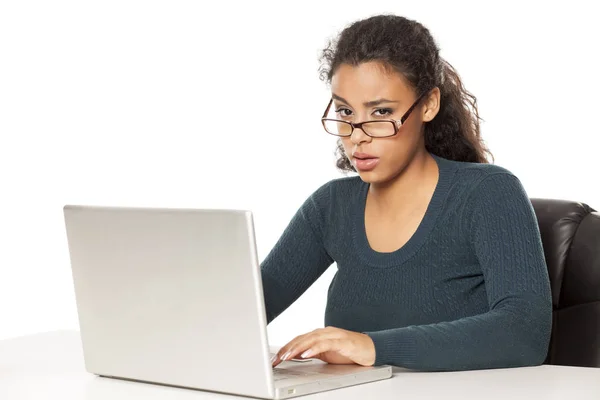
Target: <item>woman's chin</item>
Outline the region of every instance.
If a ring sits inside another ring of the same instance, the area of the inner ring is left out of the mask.
[[[366,183],[379,183],[385,180],[381,176],[378,172],[374,170],[370,171],[362,171],[358,170],[357,172],[362,181]]]

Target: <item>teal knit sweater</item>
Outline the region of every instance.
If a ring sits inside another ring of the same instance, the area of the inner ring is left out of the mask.
[[[329,287],[324,321],[325,325],[368,334],[374,342],[376,353],[375,365],[387,364],[414,369],[435,371],[480,369],[538,365],[544,361],[548,349],[552,320],[552,306],[549,279],[538,225],[532,205],[519,179],[505,168],[496,165],[453,161],[432,154],[438,164],[440,176],[432,198],[418,229],[405,245],[393,252],[383,253],[373,250],[367,240],[364,223],[365,202],[369,185],[356,176],[331,180],[316,190],[297,211],[274,247],[261,264],[261,271],[267,317],[269,323],[287,308],[335,262],[337,271]]]

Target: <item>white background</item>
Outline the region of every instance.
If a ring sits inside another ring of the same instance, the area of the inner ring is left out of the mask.
[[[342,175],[334,167],[335,138],[324,134],[319,120],[329,98],[330,90],[317,76],[319,50],[348,23],[379,13],[390,12],[418,20],[428,27],[441,47],[441,55],[457,68],[467,88],[478,97],[484,138],[496,158],[495,162],[519,176],[530,197],[572,199],[600,209],[598,181],[598,40],[600,32],[594,1],[534,2],[382,1],[259,2],[193,1],[15,1],[0,2],[0,338],[78,326],[62,211],[63,204],[228,208],[252,209],[255,215],[259,257],[262,262],[303,200],[325,181]],[[279,344],[322,325],[327,286],[335,271],[335,264],[305,295],[269,326],[270,340]]]

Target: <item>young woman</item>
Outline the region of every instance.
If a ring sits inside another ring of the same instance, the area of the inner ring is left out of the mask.
[[[439,55],[439,49],[429,31],[417,22],[395,15],[378,15],[354,23],[323,51],[321,77],[331,86],[332,98],[322,119],[326,133],[340,136],[338,169],[358,172],[358,176],[335,179],[318,188],[301,206],[261,266],[268,323],[290,306],[335,261],[338,269],[329,288],[324,327],[297,337],[282,348],[272,364],[298,357],[317,358],[330,363],[354,363],[366,366],[386,364],[421,370],[465,370],[540,365],[547,355],[552,319],[551,292],[539,229],[532,205],[518,178],[505,168],[488,163],[479,130],[479,119],[475,97],[465,90],[454,68]]]

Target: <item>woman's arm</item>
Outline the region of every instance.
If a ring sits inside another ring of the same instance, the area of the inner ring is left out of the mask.
[[[326,251],[323,242],[324,233],[327,221],[325,219],[329,205],[330,187],[330,182],[317,189],[302,205],[294,215],[278,241],[268,255],[261,264],[261,272],[267,319],[268,324],[285,310],[315,282],[334,261]]]
[[[532,205],[518,178],[509,173],[501,172],[489,175],[473,190],[466,204],[464,217],[472,245],[482,269],[489,306],[489,312],[452,321],[365,333],[373,340],[376,350],[376,365],[389,364],[420,370],[464,370],[540,365],[546,357],[550,337],[552,320],[552,306],[549,278],[537,221]]]

